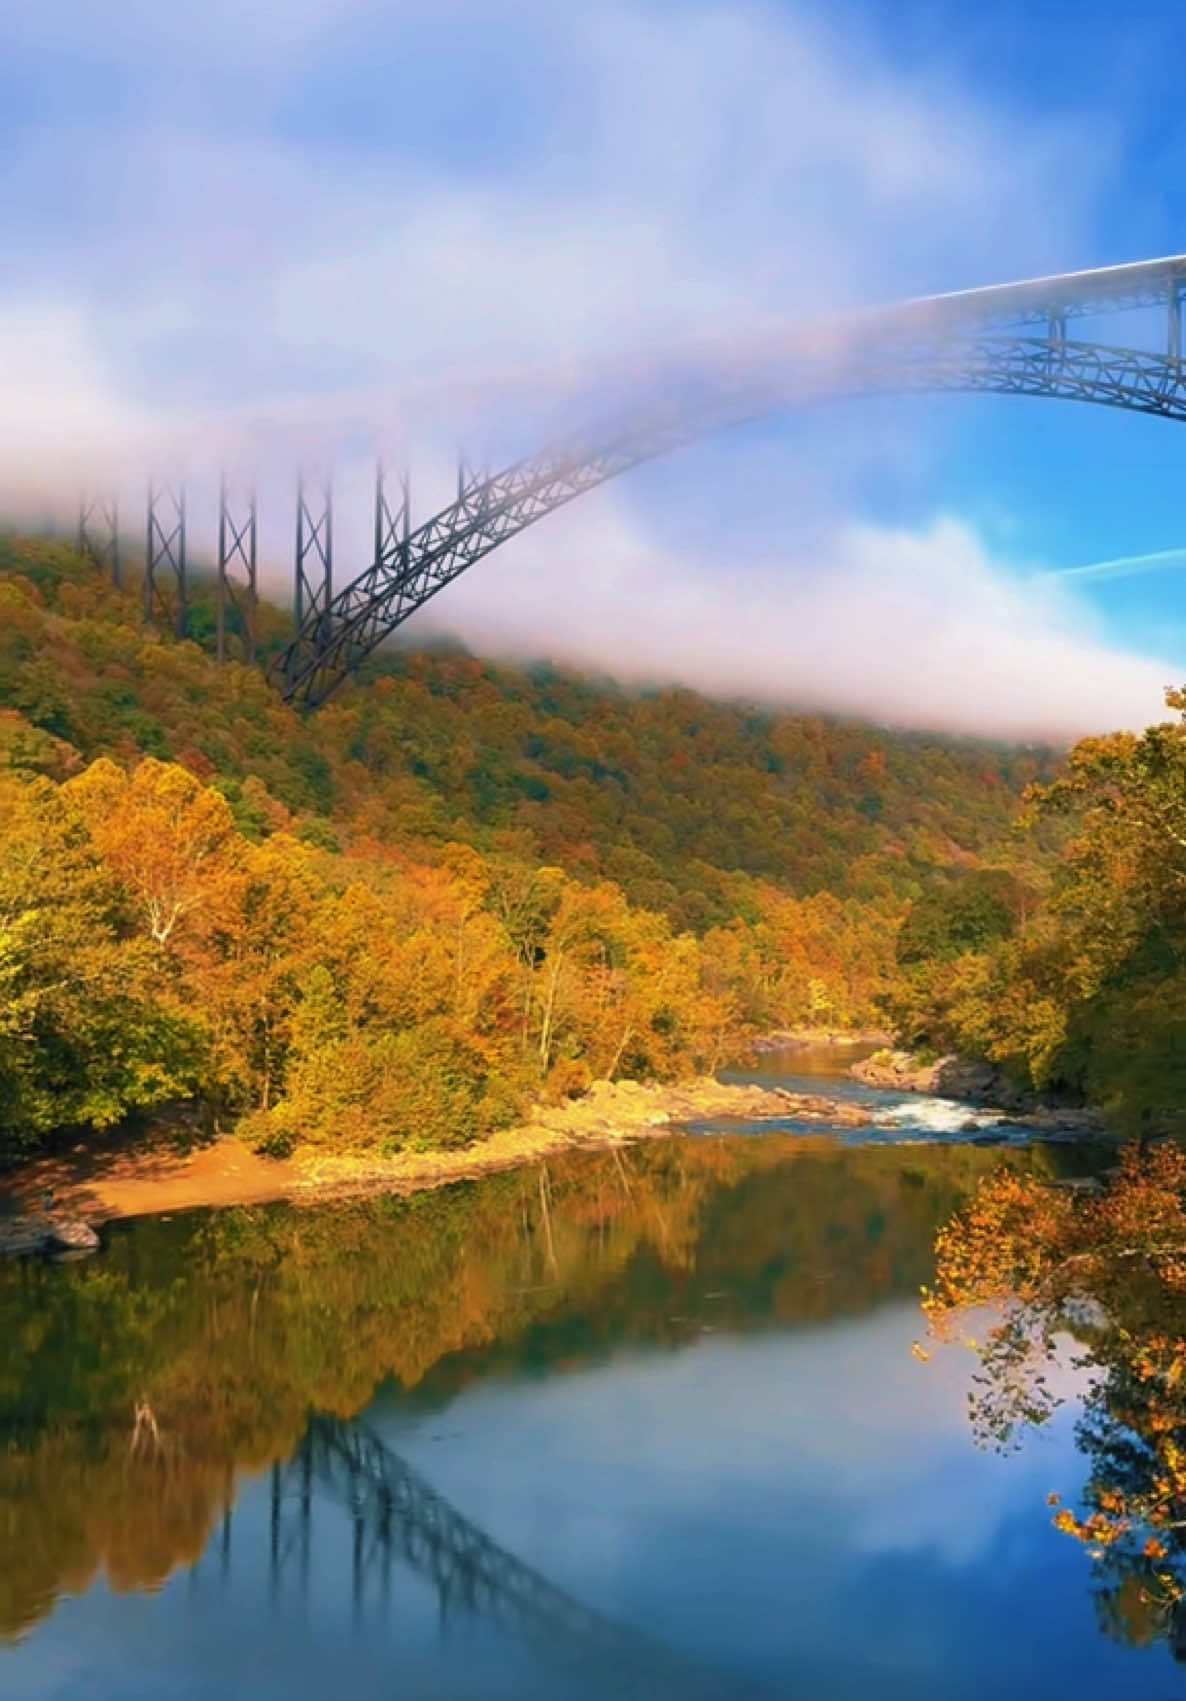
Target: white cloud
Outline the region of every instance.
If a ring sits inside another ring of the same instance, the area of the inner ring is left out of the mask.
[[[72,49],[76,71],[111,58],[132,79],[126,113],[17,129],[14,158],[26,181],[58,196],[9,215],[9,300],[62,275],[64,230],[79,225],[68,266],[93,340],[139,397],[220,407],[358,387],[363,377],[398,383],[512,363],[552,365],[684,336],[745,331],[756,321],[914,289],[982,281],[1002,268],[1040,269],[1073,256],[1083,192],[1099,146],[1069,126],[1015,123],[939,77],[907,82],[879,62],[871,47],[786,9],[716,3],[660,12],[637,0],[618,0],[587,13],[536,3],[384,11],[358,0],[297,6],[204,7],[199,31],[167,7],[58,4],[13,10],[14,41]],[[483,19],[509,36],[504,65],[495,46],[473,109],[456,115],[463,160],[414,144],[415,118],[431,130],[453,57]],[[350,136],[350,102],[318,80],[341,53],[391,69],[391,102],[407,124]],[[490,163],[486,129],[496,121],[499,73],[514,69],[526,80],[531,140]],[[328,133],[307,122],[328,98],[339,103]],[[551,75],[531,83],[533,61]]]
[[[760,562],[679,555],[655,546],[619,491],[605,490],[481,563],[452,589],[432,614],[479,651],[562,659],[649,681],[679,681],[728,695],[787,702],[917,727],[946,728],[1018,739],[1068,739],[1121,726],[1142,727],[1162,717],[1164,687],[1176,678],[1174,664],[1114,649],[1096,632],[1089,613],[1064,583],[994,560],[966,525],[946,517],[919,532],[845,523],[813,560],[788,551]]]
[[[147,447],[165,423],[160,410],[148,411],[122,392],[116,379],[104,366],[76,303],[65,301],[23,305],[0,315],[0,506],[23,519],[69,508],[82,489],[114,488],[127,479],[130,466],[142,467]]]
[[[738,333],[845,304],[1071,266],[1109,140],[1096,127],[1018,120],[940,69],[904,74],[856,30],[827,27],[814,9],[717,1],[674,8],[618,0],[584,11],[537,0],[465,0],[386,7],[364,0],[204,5],[199,28],[177,8],[112,0],[0,1],[14,64],[35,55],[44,111],[14,125],[11,161],[22,190],[0,217],[8,273],[0,292],[0,498],[55,482],[67,506],[79,481],[118,483],[126,512],[138,504],[146,462],[185,467],[194,483],[192,535],[200,547],[219,459],[261,468],[266,536],[284,559],[294,464],[336,455],[357,487],[361,460],[376,445],[432,473],[459,442],[480,459],[525,451],[628,351]],[[793,504],[757,564],[673,555],[634,517],[632,500],[612,491],[588,500],[476,571],[438,606],[476,647],[565,654],[593,664],[907,721],[1013,733],[1062,732],[1156,716],[1165,668],[1106,648],[1069,602],[1002,567],[954,520],[909,535],[857,524],[842,510],[797,546]],[[864,430],[869,466],[914,453],[852,412],[843,427],[799,442],[798,486],[856,485]],[[339,563],[366,559],[365,497],[360,487],[343,522]],[[361,83],[377,73],[385,98],[366,107]]]
[[[653,1558],[650,1528],[661,1546],[682,1530],[691,1568],[716,1569],[726,1549],[733,1567],[716,1578],[724,1616],[734,1598],[785,1594],[786,1571],[770,1574],[769,1553],[776,1550],[797,1585],[827,1596],[864,1558],[926,1556],[954,1569],[985,1561],[1011,1522],[1039,1520],[1051,1488],[1072,1494],[1082,1474],[1067,1411],[1031,1440],[1022,1454],[1003,1457],[974,1447],[965,1399],[976,1360],[963,1350],[939,1351],[924,1368],[908,1352],[921,1327],[916,1306],[894,1304],[864,1317],[752,1339],[709,1338],[695,1350],[667,1356],[623,1353],[597,1373],[550,1380],[529,1391],[484,1383],[468,1391],[441,1417],[388,1432],[389,1444],[432,1476],[435,1485],[510,1547],[581,1593],[607,1600]],[[795,1557],[786,1545],[790,1529],[810,1532]],[[521,1465],[533,1460],[532,1491],[525,1493]],[[728,1542],[740,1524],[748,1537],[738,1548]],[[1069,1396],[1082,1384],[1059,1372]]]

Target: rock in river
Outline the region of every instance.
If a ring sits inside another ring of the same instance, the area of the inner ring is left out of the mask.
[[[93,1228],[82,1219],[62,1216],[0,1218],[0,1253],[17,1256],[59,1252],[93,1252],[100,1247],[99,1236]]]

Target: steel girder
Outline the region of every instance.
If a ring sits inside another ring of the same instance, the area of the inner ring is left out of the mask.
[[[494,1542],[489,1535],[456,1510],[373,1432],[320,1414],[311,1419],[304,1443],[291,1464],[278,1470],[281,1500],[286,1490],[307,1510],[311,1482],[350,1511],[355,1524],[355,1567],[388,1566],[394,1553],[431,1582],[438,1592],[442,1615],[455,1611],[489,1616],[520,1635],[548,1640],[581,1652],[644,1667],[684,1669],[667,1651],[638,1632],[588,1608]],[[361,1570],[354,1581],[356,1598],[362,1596]]]
[[[98,570],[107,574],[116,588],[121,585],[121,565],[118,499],[94,495],[85,495],[80,499],[77,538],[78,554],[90,558]]]
[[[1172,320],[1177,320],[1186,283],[1186,256],[1178,255],[1160,259],[1021,281],[916,299],[851,315],[847,323],[884,327],[892,335],[912,325],[947,331],[1016,329],[1039,324],[1048,325],[1076,317],[1146,308],[1169,307]]]
[[[254,487],[238,494],[238,501],[232,501],[225,474],[220,481],[219,498],[217,581],[217,658],[224,663],[230,652],[228,614],[237,615],[239,652],[244,663],[250,666],[255,656],[258,577],[257,570],[257,501]]]
[[[145,560],[143,594],[143,612],[145,623],[150,624],[157,619],[180,638],[185,636],[188,603],[186,525],[186,492],[183,484],[176,485],[150,478],[148,488]]]
[[[966,303],[985,292],[905,305],[907,335],[886,337],[886,318],[866,318],[822,350],[805,339],[783,350],[750,349],[703,380],[694,399],[648,411],[642,423],[607,433],[601,441],[556,446],[488,478],[463,483],[456,500],[420,527],[390,541],[379,558],[303,625],[282,662],[285,697],[315,707],[406,619],[474,563],[549,513],[630,468],[719,429],[813,402],[882,394],[973,392],[1072,399],[1186,421],[1186,369],[1178,354],[1177,326],[1183,261],[1175,261],[1172,275],[1133,287],[1123,299],[1087,300],[1045,317],[1046,335],[952,333],[949,322],[971,313]],[[1170,308],[1170,353],[1066,340],[1064,314],[1116,306],[1167,304]],[[1039,315],[1023,303],[1003,303],[986,317],[1013,314],[1028,323]]]

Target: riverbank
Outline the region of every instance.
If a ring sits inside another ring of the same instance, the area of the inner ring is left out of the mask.
[[[162,1129],[145,1138],[39,1156],[0,1178],[0,1196],[8,1206],[8,1222],[24,1224],[40,1211],[46,1194],[52,1194],[55,1209],[95,1222],[204,1207],[246,1206],[283,1200],[315,1202],[364,1192],[410,1193],[513,1168],[574,1147],[607,1147],[674,1132],[685,1124],[718,1118],[748,1121],[785,1118],[857,1126],[865,1120],[864,1111],[822,1096],[754,1086],[726,1084],[707,1078],[673,1086],[599,1082],[582,1098],[556,1107],[537,1107],[529,1121],[456,1151],[404,1152],[387,1159],[365,1153],[328,1153],[309,1149],[282,1160],[261,1157],[231,1134],[183,1148],[174,1130]],[[4,1219],[0,1216],[0,1251]]]
[[[763,1034],[753,1041],[753,1050],[759,1054],[782,1050],[832,1048],[841,1049],[870,1046],[887,1048],[893,1045],[894,1035],[887,1030],[876,1028],[833,1028],[813,1026],[798,1026]]]
[[[850,1075],[865,1086],[946,1098],[996,1112],[1017,1125],[1042,1130],[1070,1130],[1092,1135],[1106,1132],[1103,1118],[1092,1107],[1066,1104],[1052,1097],[1019,1087],[1007,1074],[987,1063],[965,1059],[953,1054],[928,1059],[904,1050],[883,1048],[851,1065]]]

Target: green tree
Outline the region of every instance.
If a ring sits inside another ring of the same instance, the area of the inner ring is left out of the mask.
[[[104,867],[84,824],[67,799],[45,780],[27,782],[0,772],[0,1045],[0,1137],[10,1146],[27,1146],[59,1127],[107,1126],[134,1112],[192,1094],[201,1078],[206,1039],[201,1022],[174,1004],[158,987],[151,952],[135,939],[119,888]]]

